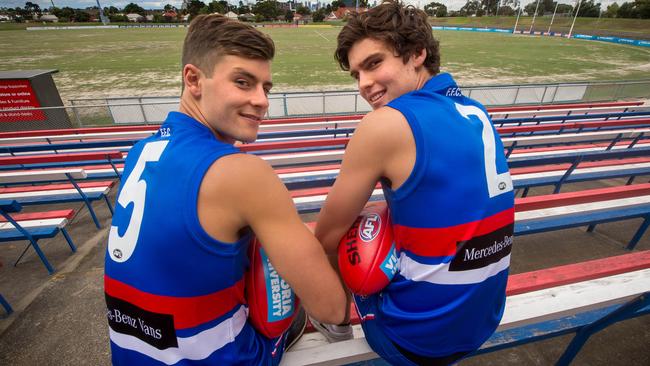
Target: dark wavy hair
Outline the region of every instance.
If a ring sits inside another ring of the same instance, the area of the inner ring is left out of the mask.
[[[214,66],[223,55],[234,55],[252,59],[267,60],[273,59],[275,51],[274,43],[270,37],[251,26],[218,14],[200,15],[193,19],[190,25],[184,41],[182,53],[182,66],[189,64],[196,66],[208,75],[212,75]]]
[[[386,0],[381,4],[362,13],[351,12],[346,24],[338,35],[337,48],[334,55],[341,68],[348,72],[350,67],[348,56],[350,50],[355,43],[366,38],[370,38],[381,41],[389,47],[393,49],[397,56],[401,56],[405,64],[411,56],[426,48],[427,56],[423,65],[434,75],[439,73],[440,63],[439,42],[432,36],[432,29],[429,23],[425,12],[410,5],[406,6],[398,0]]]

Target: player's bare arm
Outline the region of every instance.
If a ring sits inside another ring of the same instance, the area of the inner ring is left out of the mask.
[[[336,255],[336,250],[340,239],[352,224],[367,202],[380,178],[384,177],[390,180],[393,188],[398,187],[407,179],[415,163],[415,144],[409,126],[402,114],[391,108],[385,107],[367,114],[359,124],[345,151],[339,175],[330,192],[320,213],[315,231],[316,236],[322,244],[329,255]]]
[[[345,311],[345,294],[335,272],[329,263],[320,244],[300,219],[287,190],[267,163],[255,156],[243,154],[235,154],[218,160],[208,171],[200,188],[198,204],[199,219],[205,230],[216,239],[227,242],[234,242],[247,227],[251,228],[264,247],[265,251],[278,272],[292,287],[301,300],[307,312],[316,319],[324,322],[339,323],[343,320]]]

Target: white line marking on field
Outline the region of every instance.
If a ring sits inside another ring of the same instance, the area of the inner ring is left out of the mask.
[[[314,30],[315,33],[319,35],[319,36],[323,38],[327,41],[330,42],[330,40],[321,33],[317,31]]]

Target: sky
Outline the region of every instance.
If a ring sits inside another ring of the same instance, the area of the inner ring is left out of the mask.
[[[166,4],[170,4],[179,8],[183,0],[154,1],[131,0],[123,1],[116,1],[100,0],[101,7],[114,6],[122,8],[129,3],[133,2],[146,9],[162,9]],[[52,1],[59,8],[67,6],[75,8],[84,8],[92,6],[96,6],[96,0],[32,0],[31,2],[38,4],[42,8],[48,8],[52,5]],[[446,5],[449,10],[459,10],[466,2],[466,0],[403,0],[406,3],[421,7],[433,1],[440,2]],[[0,0],[0,7],[10,7],[14,8],[18,6],[23,7],[26,1],[20,0]],[[596,3],[600,2],[603,6],[603,10],[610,4],[617,0],[595,0]],[[566,0],[559,0],[560,3],[572,4],[576,1]],[[521,0],[525,5],[536,0]],[[233,4],[238,4],[240,0],[229,0]],[[618,0],[619,5],[624,2],[634,0]],[[249,4],[253,4],[256,0],[248,0]],[[201,0],[206,4],[211,0]],[[326,0],[320,0],[324,2],[331,2]],[[241,0],[246,4],[247,0]]]

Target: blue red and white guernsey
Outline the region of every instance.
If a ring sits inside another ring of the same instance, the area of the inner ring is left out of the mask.
[[[451,76],[443,73],[433,77],[419,90],[408,93],[390,102],[388,106],[401,112],[409,123],[416,144],[416,160],[412,173],[403,185],[394,191],[384,184],[384,193],[391,212],[398,255],[398,272],[390,285],[382,291],[377,321],[390,339],[407,350],[428,357],[441,357],[455,353],[476,350],[496,330],[504,311],[506,286],[514,228],[514,192],[502,144],[483,106],[479,103],[463,96]]]
[[[156,134],[139,142],[130,150],[126,163],[110,232],[105,264],[105,292],[113,365],[189,365],[200,364],[223,365],[246,365],[271,364],[271,354],[281,357],[281,338],[271,340],[259,335],[247,321],[248,308],[244,299],[244,274],[249,264],[247,253],[250,233],[235,243],[219,242],[207,234],[199,223],[197,211],[197,199],[200,185],[208,168],[220,157],[240,152],[237,148],[217,140],[209,129],[187,115],[172,112]]]

